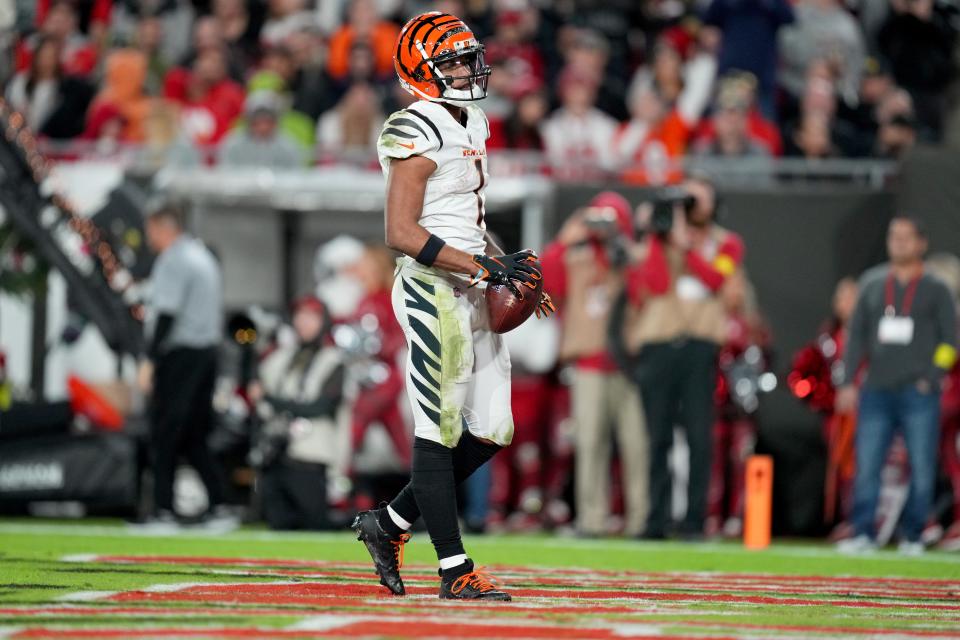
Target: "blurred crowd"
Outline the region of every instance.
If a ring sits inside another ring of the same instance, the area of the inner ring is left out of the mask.
[[[400,25],[413,13],[432,8],[464,17],[486,45],[486,61],[494,69],[484,107],[492,123],[488,148],[542,151],[558,178],[617,174],[628,182],[661,184],[678,181],[677,159],[685,155],[753,160],[779,156],[810,158],[897,157],[918,142],[939,143],[957,127],[956,54],[958,7],[950,0],[709,0],[685,3],[662,0],[552,3],[533,0],[437,0],[339,0],[313,3],[306,0],[44,0],[35,3],[12,2],[2,17],[0,44],[9,52],[0,68],[5,98],[24,114],[31,127],[47,139],[85,142],[72,153],[111,156],[127,143],[170,154],[175,161],[295,167],[353,155],[367,162],[385,116],[411,100],[395,81],[391,56]]]
[[[743,533],[748,458],[764,448],[759,412],[764,395],[782,386],[822,418],[825,459],[821,522],[813,526],[866,551],[893,538],[898,522],[909,523],[907,552],[923,551],[919,543],[960,550],[960,365],[956,361],[955,309],[960,305],[960,259],[950,254],[927,255],[923,224],[910,218],[894,217],[888,236],[889,263],[837,284],[830,316],[782,370],[773,372],[774,338],[742,260],[746,249],[738,233],[722,227],[725,205],[707,176],[695,174],[634,207],[619,193],[605,190],[572,211],[540,255],[546,287],[559,309],[554,317],[530,320],[504,335],[512,363],[511,403],[515,428],[514,441],[466,482],[459,500],[465,525],[471,531],[561,530],[587,537],[617,535],[643,539],[737,537]],[[79,424],[140,437],[152,476],[153,497],[143,494],[148,526],[175,530],[186,510],[178,502],[173,477],[181,459],[199,470],[209,508],[203,518],[211,527],[237,526],[236,505],[277,529],[325,529],[343,527],[351,515],[390,497],[409,477],[413,428],[402,376],[407,359],[405,340],[391,307],[396,255],[383,245],[340,235],[317,248],[310,289],[281,309],[250,308],[224,318],[221,269],[214,254],[189,233],[184,210],[162,202],[146,216],[146,242],[157,256],[151,275],[146,331],[150,366],[141,367],[138,385],[149,401],[140,411],[117,390],[71,378],[66,401],[50,402],[11,395],[0,356],[0,438],[31,438],[47,433],[74,432]],[[893,268],[906,271],[906,279],[883,278]],[[137,422],[150,427],[137,436]]]

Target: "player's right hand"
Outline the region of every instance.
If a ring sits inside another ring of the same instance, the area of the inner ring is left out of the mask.
[[[531,250],[527,249],[516,253],[493,257],[478,253],[471,258],[480,270],[471,278],[470,286],[474,286],[480,282],[485,281],[513,286],[518,283],[530,289],[536,289],[536,282],[543,279],[538,256]]]

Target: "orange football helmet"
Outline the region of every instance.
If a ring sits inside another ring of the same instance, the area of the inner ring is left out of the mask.
[[[434,11],[421,14],[411,19],[402,29],[398,37],[394,63],[401,86],[415,96],[428,101],[458,103],[483,99],[487,94],[487,82],[492,69],[483,62],[484,47],[465,23],[453,15]],[[439,69],[456,60],[469,67],[469,75],[446,75]],[[465,79],[469,83],[467,88],[454,88]]]

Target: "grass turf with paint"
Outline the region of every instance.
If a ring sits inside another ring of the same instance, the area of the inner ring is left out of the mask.
[[[192,531],[168,538],[138,534],[115,522],[56,522],[10,518],[0,521],[0,638],[277,637],[663,638],[960,638],[960,556],[933,552],[920,558],[903,558],[890,551],[857,558],[841,557],[824,545],[778,543],[763,552],[748,551],[735,544],[646,543],[622,540],[580,540],[541,536],[467,537],[465,546],[479,564],[484,564],[516,598],[510,603],[438,602],[435,559],[426,534],[417,534],[407,547],[404,574],[408,596],[391,597],[374,576],[364,547],[349,534],[282,534],[250,529],[216,537]]]

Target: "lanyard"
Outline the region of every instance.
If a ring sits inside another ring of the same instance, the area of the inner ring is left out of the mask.
[[[910,315],[911,308],[918,284],[921,278],[922,274],[911,280],[907,286],[903,299],[903,305],[901,313],[897,313],[894,304],[894,278],[891,272],[886,279],[885,292],[885,315],[889,316],[900,315],[905,317]]]

